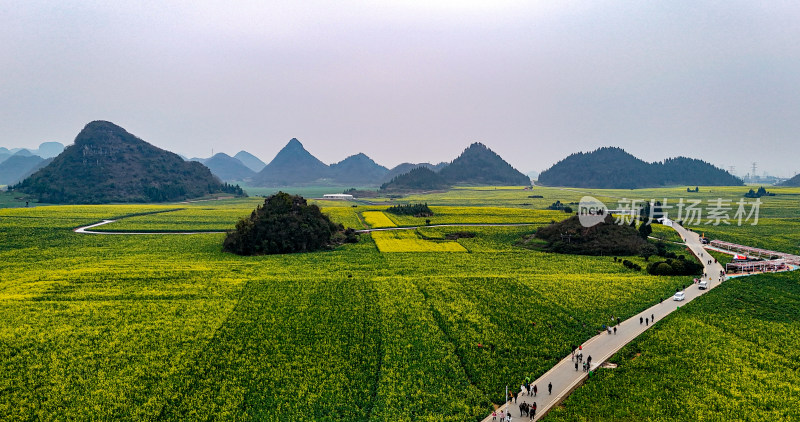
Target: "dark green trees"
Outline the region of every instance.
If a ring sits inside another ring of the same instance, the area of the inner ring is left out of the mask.
[[[308,205],[306,200],[300,196],[280,192],[265,199],[264,204],[257,207],[248,218],[241,219],[236,225],[235,230],[229,232],[223,243],[223,250],[241,255],[253,255],[307,252],[323,249],[333,244],[356,241],[355,232],[351,229],[344,231],[343,226],[335,224],[314,205]]]

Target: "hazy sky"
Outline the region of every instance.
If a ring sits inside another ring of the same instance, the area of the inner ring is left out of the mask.
[[[650,162],[679,154],[703,159],[743,175],[755,160],[760,169],[785,177],[800,171],[800,1],[500,1],[211,1],[0,1],[0,147],[35,147],[44,140],[70,143],[87,122],[108,119],[156,146],[189,156],[209,157],[212,150],[232,154],[244,149],[268,162],[289,139],[296,136],[310,152],[329,164],[361,151],[389,168],[404,161],[450,161],[472,142],[482,141],[521,171],[541,170],[573,152],[617,145]]]

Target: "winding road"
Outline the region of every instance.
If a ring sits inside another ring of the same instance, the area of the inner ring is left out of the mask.
[[[85,234],[108,235],[182,235],[205,234],[212,234],[227,233],[224,231],[199,231],[177,232],[135,232],[93,231],[91,229],[118,221],[119,220],[103,220],[103,221],[74,229],[75,233]],[[486,224],[477,223],[473,224],[442,224],[419,226],[414,226],[392,227],[356,230],[356,233],[368,233],[378,231],[411,230],[422,228],[451,227],[516,227],[536,225],[540,225],[542,223],[490,223]]]

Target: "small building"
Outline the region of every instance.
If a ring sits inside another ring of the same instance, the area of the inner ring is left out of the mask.
[[[354,198],[353,195],[347,194],[324,194],[322,199],[337,200],[351,200]]]

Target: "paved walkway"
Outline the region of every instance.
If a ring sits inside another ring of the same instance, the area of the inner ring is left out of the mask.
[[[653,320],[647,325],[639,322],[639,318],[650,318],[654,315],[656,322],[686,303],[703,294],[708,290],[701,290],[694,283],[685,290],[686,299],[682,302],[674,301],[672,297],[666,297],[664,301],[645,310],[617,326],[617,334],[599,334],[582,344],[584,359],[592,356],[591,369],[595,370],[623,347],[653,325]],[[519,404],[537,402],[537,408],[535,420],[537,420],[554,406],[562,401],[588,377],[588,373],[575,369],[575,363],[569,355],[532,383],[538,387],[537,397],[527,396],[519,396],[516,403],[508,404],[513,420],[530,420],[520,415]],[[711,276],[708,285],[709,290],[717,286],[721,284],[719,275],[723,268],[719,263],[714,263],[713,260],[703,248],[699,234],[689,231],[675,223],[673,228],[686,240],[686,244],[704,265],[706,273]],[[548,394],[548,383],[553,385],[552,394]],[[521,385],[508,386],[518,392]],[[488,422],[492,420],[491,414],[483,421]],[[497,411],[506,410],[505,404]],[[708,259],[712,259],[712,263],[708,265]],[[516,381],[521,383],[522,379]]]

